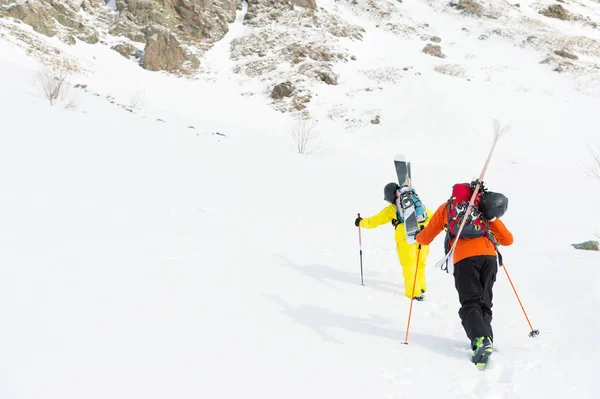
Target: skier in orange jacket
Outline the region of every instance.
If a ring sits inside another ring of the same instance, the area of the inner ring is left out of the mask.
[[[474,351],[472,359],[473,363],[484,362],[493,351],[492,309],[493,287],[498,269],[497,252],[497,245],[512,245],[513,236],[500,219],[507,209],[508,201],[501,193],[483,192],[474,212],[470,213],[462,233],[457,242],[453,255],[455,285],[461,306],[459,313],[464,329]],[[416,235],[416,241],[422,245],[429,245],[442,230],[449,229],[452,223],[458,224],[462,217],[460,211],[464,212],[472,192],[473,184],[466,183],[454,185],[452,199],[439,206],[427,226]],[[456,238],[448,237],[446,249],[451,248]],[[457,196],[462,197],[457,202]],[[459,204],[454,207],[450,204]]]

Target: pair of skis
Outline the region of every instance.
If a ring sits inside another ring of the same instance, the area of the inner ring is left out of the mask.
[[[403,154],[397,154],[394,158],[394,162],[399,184],[399,188],[396,195],[396,205],[399,212],[404,220],[403,224],[406,234],[407,243],[411,244],[415,243],[415,235],[418,230],[418,224],[416,210],[412,194],[411,172],[410,163]]]
[[[500,124],[498,120],[494,118],[493,125],[494,136],[493,138],[492,145],[485,163],[478,179],[473,193],[466,210],[463,215],[455,240],[451,248],[442,260],[436,263],[436,267],[442,267],[450,258],[453,254],[459,239],[461,233],[474,205],[475,199],[480,190],[492,156],[499,138],[503,136],[510,128],[510,124],[501,129],[500,128]]]

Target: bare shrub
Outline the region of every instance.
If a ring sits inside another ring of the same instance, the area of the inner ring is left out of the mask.
[[[300,113],[296,115],[292,130],[292,136],[296,145],[296,148],[299,154],[303,154],[307,155],[313,153],[317,148],[317,142],[316,144],[317,135],[314,129],[317,123],[311,119],[307,114]]]
[[[600,146],[596,143],[594,148],[590,145],[587,146],[592,157],[592,165],[587,168],[586,173],[591,177],[595,179],[600,181]]]
[[[129,106],[130,108],[134,109],[138,108],[141,98],[141,91],[139,90],[132,95],[130,99]]]
[[[69,75],[77,70],[71,63],[66,60],[60,60],[54,59],[52,60],[46,60],[44,67],[37,75],[37,80],[50,104],[54,105],[57,101],[66,99],[68,89],[66,80]]]
[[[38,80],[43,90],[46,97],[52,106],[60,98],[64,98],[65,92],[65,81],[68,75],[66,71],[47,68],[43,68],[45,69],[38,73]]]

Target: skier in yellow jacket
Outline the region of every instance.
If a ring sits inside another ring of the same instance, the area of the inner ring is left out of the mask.
[[[415,280],[415,270],[417,270],[416,286],[414,287],[415,299],[420,301],[424,299],[424,294],[427,290],[425,272],[426,262],[429,252],[429,245],[422,245],[419,260],[418,269],[416,264],[418,247],[417,243],[410,244],[407,242],[406,233],[401,215],[402,211],[398,212],[395,200],[397,191],[399,186],[393,182],[386,185],[384,189],[384,200],[391,203],[375,216],[364,218],[357,218],[354,225],[369,229],[377,227],[391,222],[395,229],[395,238],[398,257],[403,270],[405,294],[408,298],[412,298],[413,290],[413,284]],[[429,209],[425,208],[416,194],[413,188],[413,197],[417,211],[419,226],[420,230],[429,224],[429,215],[433,214]]]

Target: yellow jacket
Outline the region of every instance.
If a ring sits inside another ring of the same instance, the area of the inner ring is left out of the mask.
[[[377,227],[387,223],[391,223],[393,219],[397,219],[396,206],[395,204],[390,204],[374,216],[365,218],[360,221],[360,227],[369,229]],[[406,244],[406,233],[403,225],[398,225],[395,229],[395,240],[397,244]],[[419,226],[427,226],[433,214],[429,208],[426,208],[426,210],[428,217],[424,222],[419,223]]]
[[[418,250],[418,243],[409,244],[406,240],[406,232],[403,224],[398,224],[395,229],[395,238],[398,258],[403,270],[404,286],[405,295],[409,298],[417,297],[427,290],[425,271],[426,263],[429,253],[429,245],[421,245],[421,251]],[[390,204],[375,216],[365,218],[360,221],[360,226],[369,229],[375,228],[384,224],[389,223],[397,217],[395,204]],[[427,226],[432,218],[433,214],[429,208],[426,208],[428,218],[423,222],[419,223],[419,226]],[[415,272],[417,273],[416,279]]]

